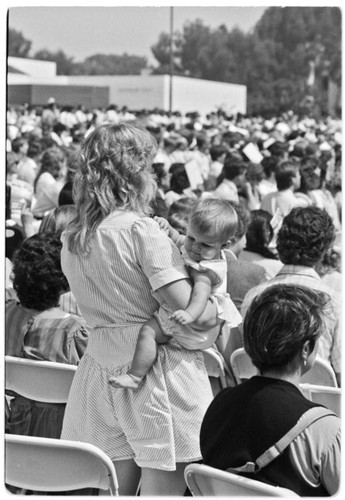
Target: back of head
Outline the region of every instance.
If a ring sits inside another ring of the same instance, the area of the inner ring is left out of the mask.
[[[230,154],[227,154],[227,155],[224,162],[224,166],[221,175],[223,179],[232,180],[236,177],[243,174],[246,170],[246,165],[244,161],[238,159],[238,158],[234,157]]]
[[[188,222],[192,209],[196,203],[196,198],[182,197],[177,200],[170,205],[168,216],[168,221],[170,225],[174,228],[181,234],[186,234]]]
[[[78,169],[74,179],[73,196],[78,213],[75,222],[71,224],[66,235],[70,251],[88,252],[89,242],[100,222],[114,210],[131,210],[143,215],[148,215],[151,211],[150,203],[154,198],[156,191],[156,185],[151,167],[153,159],[157,152],[157,142],[148,131],[124,122],[117,124],[112,122],[101,125],[91,132],[82,144],[79,154]]]
[[[228,150],[224,145],[218,144],[210,147],[210,151],[209,151],[212,161],[216,161],[220,159],[222,156],[227,154]]]
[[[213,234],[215,239],[225,244],[232,238],[237,228],[237,216],[236,212],[230,203],[226,200],[215,198],[205,198],[198,201],[193,208],[190,216],[189,223],[194,225],[198,230],[202,234],[208,233]]]
[[[261,373],[272,369],[283,373],[293,373],[302,362],[301,356],[303,345],[309,340],[311,352],[314,348],[317,340],[322,333],[324,326],[324,320],[329,304],[329,297],[321,292],[312,290],[308,287],[286,284],[278,284],[270,287],[254,298],[246,314],[243,325],[244,347],[254,364]]]
[[[189,180],[185,168],[184,163],[172,163],[169,169],[169,173],[171,174],[170,183],[170,189],[178,194],[182,194],[184,190],[190,187]]]
[[[251,211],[251,216],[246,235],[246,250],[257,253],[268,258],[275,258],[274,254],[270,251],[268,247],[274,235],[273,229],[270,223],[272,219],[272,215],[267,211],[259,209]]]
[[[39,233],[31,237],[24,240],[14,256],[12,273],[13,277],[13,286],[22,305],[27,308],[42,311],[59,305],[60,294],[69,290],[68,283],[61,269],[60,256],[62,244],[59,237],[55,234]]]
[[[267,156],[269,157],[265,157],[262,161],[261,164],[264,170],[264,172],[267,178],[268,178],[274,173],[278,163],[279,163],[279,159],[277,157],[273,156]]]
[[[278,163],[275,169],[275,177],[278,191],[289,189],[293,184],[293,178],[296,177],[298,171],[298,167],[295,162],[290,160]]]
[[[43,218],[39,228],[39,232],[50,233],[54,233],[59,236],[67,227],[69,223],[73,221],[76,218],[77,212],[75,205],[62,205],[53,210]]]
[[[335,228],[332,219],[325,210],[319,208],[314,206],[306,207],[295,207],[284,219],[277,238],[277,248],[280,260],[285,264],[294,265],[301,265],[310,267],[314,267],[322,259],[324,254],[332,245],[335,238]]]

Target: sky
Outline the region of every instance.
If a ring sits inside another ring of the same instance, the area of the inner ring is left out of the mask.
[[[186,21],[202,20],[204,25],[214,29],[225,23],[229,31],[236,26],[245,32],[250,31],[261,17],[267,6],[255,6],[255,1],[250,6],[240,7],[230,6],[231,2],[225,2],[228,6],[224,8],[224,2],[198,2],[197,6],[191,6],[194,2],[189,2],[188,6],[172,3],[156,2],[155,6],[145,3],[135,5],[127,1],[125,7],[114,2],[108,3],[99,3],[99,8],[89,3],[62,5],[58,2],[54,2],[54,6],[48,6],[36,1],[31,7],[29,2],[11,2],[7,4],[8,20],[8,27],[22,33],[24,37],[32,42],[30,55],[43,48],[53,52],[61,50],[69,57],[73,57],[74,62],[81,62],[87,57],[98,53],[123,55],[123,53],[147,57],[149,63],[154,64],[154,60],[150,47],[158,41],[161,32],[170,33],[170,16],[172,11],[173,29],[181,31]]]

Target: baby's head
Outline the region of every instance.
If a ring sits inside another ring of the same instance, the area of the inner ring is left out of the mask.
[[[189,256],[196,261],[204,260],[219,259],[221,249],[224,248],[235,233],[237,226],[237,216],[236,212],[228,201],[215,198],[207,198],[197,202],[192,211],[189,219],[185,243],[185,248]]]

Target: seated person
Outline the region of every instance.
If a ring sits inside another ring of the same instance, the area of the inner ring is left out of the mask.
[[[290,489],[300,496],[329,496],[337,494],[340,477],[340,419],[331,411],[305,398],[299,388],[301,376],[313,366],[329,303],[329,297],[325,294],[303,286],[279,284],[268,288],[254,299],[244,319],[244,348],[260,373],[235,387],[224,390],[215,397],[205,414],[200,433],[200,445],[204,463],[212,467],[242,474],[262,482]],[[269,449],[291,430],[297,423],[301,426],[284,450],[276,453],[265,464],[258,460]],[[314,414],[307,427],[302,423],[306,421]],[[317,420],[312,420],[317,413]]]
[[[6,302],[5,315],[5,355],[77,365],[83,355],[87,345],[88,333],[78,317],[62,311],[59,307],[60,295],[69,289],[67,281],[61,269],[60,254],[62,245],[59,238],[52,234],[41,233],[25,239],[13,258],[12,281],[18,299],[11,299]],[[6,423],[7,431],[14,434],[56,438],[60,437],[65,404],[48,404],[35,402],[15,394],[10,405],[10,417]]]

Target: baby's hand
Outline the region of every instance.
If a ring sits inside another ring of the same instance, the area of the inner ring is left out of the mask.
[[[174,312],[169,316],[169,319],[171,319],[175,321],[180,324],[184,325],[191,324],[194,320],[194,319],[191,315],[191,314],[184,310],[178,310]]]
[[[160,228],[161,229],[166,232],[167,235],[170,236],[171,228],[170,224],[168,222],[164,217],[154,216],[154,219],[158,224]]]

